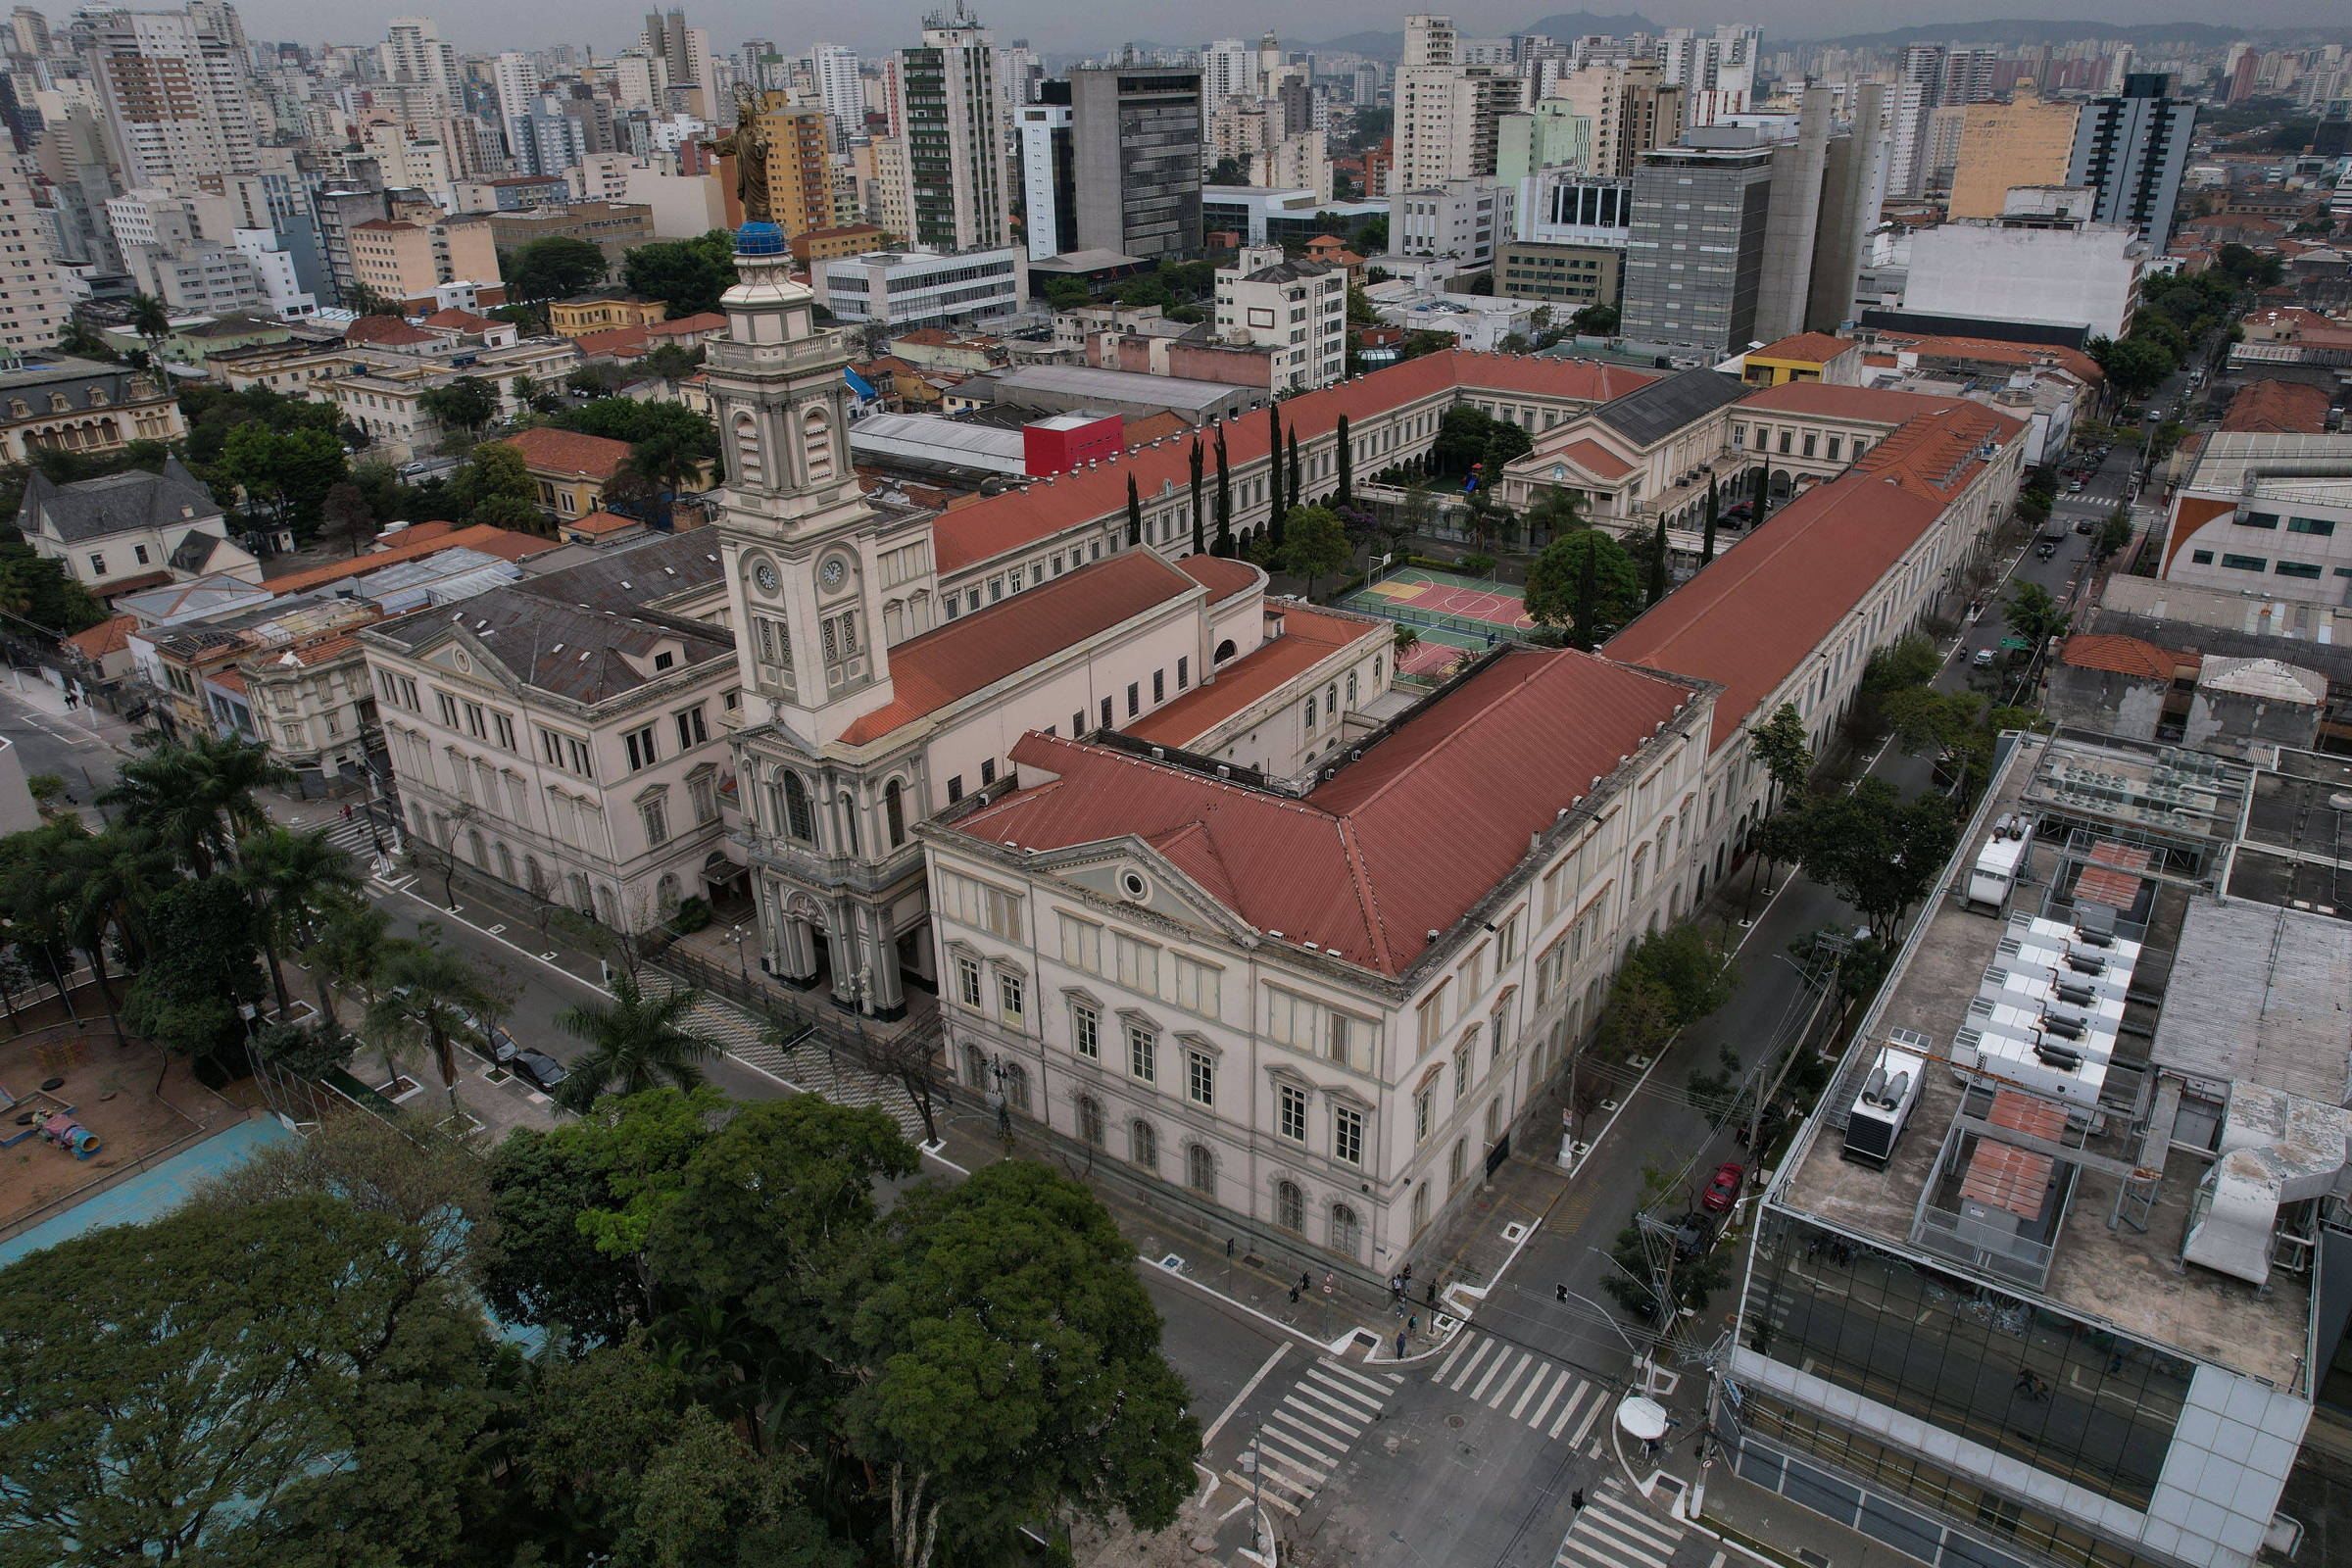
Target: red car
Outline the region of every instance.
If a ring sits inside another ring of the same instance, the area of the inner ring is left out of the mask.
[[[1728,1212],[1735,1204],[1743,1187],[1744,1167],[1740,1162],[1728,1161],[1719,1166],[1707,1188],[1701,1196],[1702,1206],[1711,1211],[1719,1213]]]

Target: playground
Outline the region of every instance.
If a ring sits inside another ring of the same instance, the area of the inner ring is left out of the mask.
[[[1537,624],[1525,613],[1523,592],[1517,585],[1415,566],[1399,567],[1342,598],[1340,607],[1412,626],[1419,636],[1419,644],[1397,659],[1398,674],[1439,679],[1461,662],[1465,655],[1486,651],[1504,637],[1523,636]]]

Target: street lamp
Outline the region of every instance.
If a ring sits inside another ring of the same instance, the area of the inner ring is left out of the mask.
[[[749,986],[748,975],[748,965],[745,959],[743,946],[746,934],[742,925],[738,924],[731,928],[730,934],[738,956],[739,973],[747,990]]]

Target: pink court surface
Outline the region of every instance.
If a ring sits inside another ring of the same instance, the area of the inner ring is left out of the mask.
[[[1411,611],[1475,620],[1517,630],[1531,629],[1536,623],[1524,612],[1523,600],[1516,594],[1484,591],[1441,582],[1394,577],[1368,586],[1362,593],[1378,596],[1391,606]]]

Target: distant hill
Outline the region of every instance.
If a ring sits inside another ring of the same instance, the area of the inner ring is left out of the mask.
[[[2061,44],[2082,40],[2112,40],[2143,45],[2170,42],[2218,46],[2249,37],[2248,29],[2191,22],[2175,22],[2128,24],[2094,20],[2057,21],[2038,19],[2004,19],[1988,21],[1945,24],[1928,23],[1886,31],[1814,38],[1787,38],[1768,31],[1767,45],[1783,42],[1805,42],[1850,47],[1894,47],[1913,42]]]
[[[1550,16],[1511,30],[1510,35],[1533,33],[1563,40],[1589,34],[1620,34],[1662,31],[1659,25],[1637,14],[1605,16],[1580,12]],[[1367,30],[1328,39],[1311,46],[1318,51],[1360,54],[1370,58],[1394,61],[1402,56],[1404,33]],[[1478,31],[1465,27],[1462,31],[1478,36],[1500,36],[1504,33]]]

